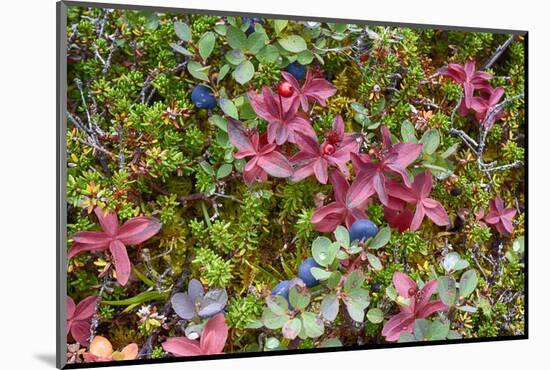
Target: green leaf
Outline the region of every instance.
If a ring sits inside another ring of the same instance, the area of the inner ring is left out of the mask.
[[[272,350],[277,348],[280,346],[280,342],[277,338],[273,337],[270,337],[266,339],[264,348]]]
[[[214,27],[214,31],[220,35],[225,36],[227,32],[227,26],[224,24],[216,24]]]
[[[292,53],[298,53],[302,51],[307,49],[307,45],[304,39],[301,37],[297,35],[290,35],[283,38],[279,39],[279,44],[286,50]]]
[[[222,81],[229,71],[230,70],[230,66],[228,64],[224,64],[220,69],[218,74],[217,81],[218,83]]]
[[[236,119],[238,119],[238,111],[234,103],[229,99],[224,98],[220,98],[220,106],[223,112],[230,117]]]
[[[187,56],[193,56],[195,55],[179,44],[173,43],[168,44],[171,46],[173,50]]]
[[[448,334],[446,339],[462,339],[462,337],[457,331],[453,330],[449,330]]]
[[[454,154],[459,147],[460,145],[460,143],[455,143],[455,144],[451,146],[442,154],[441,155],[442,158],[446,159],[453,154]]]
[[[287,315],[277,315],[270,310],[272,309],[267,308],[263,310],[262,321],[265,327],[269,329],[278,329],[282,328],[285,323],[290,319]]]
[[[328,267],[334,260],[338,247],[333,244],[329,238],[323,237],[317,237],[314,241],[312,245],[312,254],[315,261],[320,265],[324,267]]]
[[[241,51],[237,49],[232,49],[225,54],[225,58],[231,65],[236,66],[246,60],[246,58],[245,54]]]
[[[232,73],[233,78],[240,84],[243,85],[249,81],[253,76],[255,71],[254,66],[250,61],[246,60],[245,60],[237,66],[237,67]]]
[[[245,328],[250,329],[258,329],[263,327],[263,324],[261,320],[253,320],[249,322],[245,325]]]
[[[345,248],[348,248],[350,243],[350,239],[348,230],[344,227],[340,225],[339,225],[334,232],[334,233],[336,240],[340,245],[341,246]]]
[[[408,332],[404,332],[403,334],[402,332],[398,340],[398,343],[406,343],[413,342],[417,341],[416,337],[412,334]]]
[[[214,48],[216,37],[214,33],[209,31],[210,32],[205,32],[200,39],[198,43],[198,47],[200,56],[205,60],[209,57],[212,52]]]
[[[459,293],[461,297],[468,297],[475,289],[477,285],[477,274],[475,270],[471,269],[463,273],[460,279],[459,286]]]
[[[235,103],[239,111],[239,117],[244,120],[249,119],[255,119],[257,116],[251,105],[247,95],[246,94],[240,96],[235,99]]]
[[[280,55],[279,51],[277,47],[273,45],[266,45],[255,55],[258,60],[262,63],[275,63],[279,61]]]
[[[197,79],[209,82],[208,75],[208,71],[210,67],[211,66],[203,66],[199,63],[195,61],[190,61],[187,66],[187,68],[190,74]]]
[[[362,323],[364,320],[365,313],[364,312],[365,308],[360,302],[353,300],[344,300],[346,307],[348,313],[353,320],[357,322]]]
[[[466,268],[469,267],[469,262],[463,259],[461,259],[455,264],[454,269],[456,271],[458,271]]]
[[[226,163],[224,163],[218,168],[216,176],[219,179],[223,178],[227,176],[232,172],[232,168],[233,168],[232,164]]]
[[[447,272],[456,271],[463,269],[469,266],[469,265],[468,261],[462,259],[458,253],[454,252],[449,252],[445,257],[443,261],[443,267]]]
[[[524,236],[519,236],[513,243],[512,248],[514,252],[519,253],[523,253],[524,251]]]
[[[341,341],[337,338],[330,338],[322,343],[319,347],[320,348],[325,348],[342,347],[343,345]]]
[[[377,324],[381,323],[384,319],[384,315],[383,311],[378,308],[371,308],[367,313],[367,319],[372,323]]]
[[[208,162],[203,160],[204,161],[199,162],[199,166],[208,174],[213,176],[214,174],[215,176],[215,172],[212,166]]]
[[[341,33],[345,32],[347,30],[348,26],[346,23],[327,23],[327,24],[331,30],[335,31],[333,32]]]
[[[245,33],[241,30],[233,26],[227,27],[226,36],[227,40],[230,47],[234,49],[238,49],[242,51],[246,51],[247,45],[247,38]]]
[[[297,54],[297,62],[303,65],[307,65],[311,63],[313,61],[314,55],[311,51],[307,50],[303,50]]]
[[[307,290],[295,285],[290,289],[289,294],[289,299],[290,303],[295,309],[302,310],[308,306],[310,302],[310,294]]]
[[[467,305],[463,305],[463,306],[458,307],[459,310],[470,313],[475,313],[477,311],[477,307],[475,307]]]
[[[346,299],[355,301],[357,304],[364,308],[365,308],[370,304],[370,300],[369,291],[365,289],[361,288],[355,288],[346,293]]]
[[[246,45],[246,50],[252,54],[256,54],[257,53],[264,47],[267,40],[265,33],[261,32],[254,32],[248,37]]]
[[[107,305],[118,306],[123,306],[140,304],[146,302],[156,300],[165,300],[169,294],[165,293],[160,293],[155,290],[153,291],[146,291],[127,299],[113,301],[101,300],[101,304]]]
[[[316,338],[320,336],[324,333],[324,326],[323,321],[319,318],[313,313],[309,312],[303,312],[300,316],[302,320],[302,324],[305,334],[310,338]]]
[[[236,17],[232,16],[228,16],[227,19],[227,23],[231,25],[232,26],[237,27],[237,21]]]
[[[159,24],[159,20],[158,16],[154,13],[148,12],[146,12],[146,17],[147,19],[144,28],[149,31],[154,31],[158,28]]]
[[[340,305],[340,301],[338,299],[335,294],[327,294],[321,303],[321,313],[326,320],[330,321],[334,321],[334,320],[338,314],[338,310]]]
[[[392,286],[388,286],[386,289],[386,296],[391,299],[390,300],[394,301],[397,299],[398,295],[396,289]]]
[[[224,132],[227,132],[227,121],[222,117],[218,115],[213,115],[209,118],[209,122],[210,122],[219,128]]]
[[[440,136],[438,130],[434,128],[431,128],[425,132],[422,137],[420,141],[423,145],[422,149],[424,154],[432,155],[437,149],[440,143]]]
[[[155,283],[150,279],[147,276],[134,266],[132,266],[132,270],[136,276],[140,280],[149,287],[155,285]]]
[[[280,315],[285,315],[288,310],[288,303],[285,298],[279,295],[269,295],[266,299],[266,303],[270,311],[271,310],[275,315],[282,316]]]
[[[452,175],[454,166],[449,160],[444,159],[439,156],[427,161],[426,160],[421,163],[425,168],[430,169],[434,177],[440,180],[443,180]]]
[[[419,340],[423,340],[427,338],[427,334],[429,329],[430,323],[428,320],[424,319],[416,319],[414,323],[414,336]]]
[[[177,36],[182,40],[186,42],[190,41],[192,37],[192,33],[188,25],[187,24],[182,22],[178,21],[174,22],[174,29]]]
[[[449,272],[453,271],[456,264],[461,258],[459,254],[455,252],[451,252],[446,255],[445,256],[443,262],[443,267],[445,271]]]
[[[345,281],[344,286],[344,292],[348,293],[355,289],[360,288],[362,285],[365,279],[361,271],[360,270],[356,270],[349,274]]]
[[[342,273],[338,271],[334,271],[330,276],[327,281],[327,287],[330,289],[335,289],[338,285],[339,284],[342,277]]]
[[[324,318],[329,321],[333,321],[336,317],[338,313],[339,309],[339,301],[335,294],[327,294],[321,303],[321,312]]]
[[[384,97],[382,96],[376,103],[376,105],[374,105],[371,111],[372,116],[373,115],[376,115],[380,113],[384,110],[386,103],[386,101]]]
[[[217,139],[218,144],[223,147],[226,148],[226,152],[225,157],[230,156],[226,153],[228,152],[232,154],[233,152],[233,147],[229,139],[228,133],[221,130],[219,131],[218,131],[216,139]],[[233,157],[231,156],[228,161],[227,163],[229,163],[232,161]]]
[[[395,302],[401,306],[410,306],[411,302],[411,300],[410,298],[406,298],[401,296],[397,296]]]
[[[310,270],[311,274],[318,280],[325,280],[329,279],[332,274],[332,272],[330,271],[326,271],[325,269],[317,267],[312,267]]]
[[[450,326],[450,322],[447,320],[443,322],[439,320],[431,322],[428,329],[426,334],[426,338],[430,340],[441,340],[446,339],[449,332]]]
[[[372,240],[369,245],[370,250],[371,249],[376,249],[374,250],[381,248],[387,244],[390,240],[391,236],[391,231],[390,227],[382,227],[378,232]]]
[[[281,33],[282,30],[287,26],[288,22],[288,20],[274,20],[274,26],[275,32],[277,35]]]
[[[367,255],[367,259],[369,263],[375,271],[379,271],[382,270],[383,266],[382,266],[381,262],[378,257],[372,254],[368,253]]]
[[[454,278],[450,276],[442,276],[438,278],[438,283],[437,290],[439,295],[442,302],[448,306],[453,306],[455,302],[457,290],[456,287],[456,282]]]
[[[233,148],[230,148],[225,151],[224,156],[224,161],[229,164],[233,162],[234,158]],[[229,138],[227,134],[221,131],[219,136],[218,134],[218,143],[223,146],[227,146],[229,142]]]
[[[410,121],[406,120],[402,122],[401,127],[401,134],[403,141],[408,142],[417,143],[418,141],[416,137],[416,130],[414,126]]]
[[[351,105],[352,109],[356,111],[356,112],[366,116],[369,114],[368,109],[362,104],[358,102],[353,102]]]
[[[246,163],[246,160],[244,159],[238,159],[234,161],[234,164],[235,168],[237,171],[242,173],[243,170]]]
[[[302,321],[298,318],[293,318],[285,323],[282,329],[282,333],[285,338],[290,339],[295,339],[298,335],[302,328]]]

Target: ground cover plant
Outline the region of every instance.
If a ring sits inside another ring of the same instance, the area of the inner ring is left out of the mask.
[[[393,343],[517,336],[525,334],[525,168],[524,37],[516,35],[240,17],[69,7],[67,24],[68,68],[67,117],[67,359],[69,363],[95,362]]]

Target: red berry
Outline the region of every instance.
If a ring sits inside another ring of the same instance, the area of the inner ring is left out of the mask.
[[[323,153],[327,155],[330,155],[334,153],[335,152],[335,148],[333,144],[328,143],[324,145],[323,152]]]
[[[294,91],[294,90],[293,86],[289,83],[285,81],[278,85],[277,90],[280,96],[285,97],[289,97],[293,95]]]

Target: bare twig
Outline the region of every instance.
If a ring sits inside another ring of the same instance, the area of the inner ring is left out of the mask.
[[[523,165],[523,161],[519,160],[509,164],[501,165],[497,165],[496,161],[488,163],[484,161],[483,156],[485,149],[487,136],[489,131],[492,126],[489,123],[494,121],[496,117],[507,105],[516,100],[523,98],[524,94],[522,93],[507,99],[491,108],[487,113],[485,119],[480,123],[479,130],[479,141],[477,142],[462,130],[451,128],[450,133],[459,137],[464,142],[477,158],[477,161],[480,171],[486,173],[491,184],[493,179],[487,174],[490,172],[501,171],[519,167]]]
[[[95,143],[88,141],[86,141],[80,138],[75,138],[75,140],[85,145],[87,145],[93,148],[94,149],[99,151],[115,159],[117,158],[117,155],[100,146],[95,144]]]
[[[101,286],[99,291],[97,295],[96,304],[94,309],[94,313],[92,317],[90,328],[90,332],[89,343],[91,343],[95,337],[97,328],[100,322],[100,317],[99,310],[103,297],[103,293],[106,287],[110,281],[109,273],[107,271],[103,278]]]
[[[485,70],[491,67],[500,57],[509,46],[514,40],[515,39],[515,35],[511,35],[504,43],[497,48],[493,54],[480,70]]]
[[[188,273],[185,269],[176,282],[172,287],[169,299],[165,303],[160,313],[162,316],[167,317],[172,309],[171,303],[171,299],[173,295],[181,291],[183,288],[188,275]],[[137,357],[138,358],[149,358],[153,349],[158,337],[159,329],[154,329],[151,333],[147,338],[144,343]]]
[[[464,143],[477,155],[477,151],[478,143],[472,138],[462,130],[454,129],[456,128],[452,128],[451,127],[450,132],[451,135],[455,135],[461,138]]]
[[[175,73],[180,71],[184,69],[187,64],[187,60],[175,66],[164,71],[160,71],[157,69],[152,70],[148,75],[145,80],[142,88],[139,95],[135,100],[136,101],[140,100],[143,105],[149,102],[153,95],[156,90],[154,89],[148,91],[156,77],[161,73]]]

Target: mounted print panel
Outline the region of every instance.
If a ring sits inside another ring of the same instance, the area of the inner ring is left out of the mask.
[[[60,6],[60,179],[59,366],[67,368],[285,354],[526,338],[526,215],[527,126],[526,115],[526,32],[472,29],[216,12],[63,2]]]

